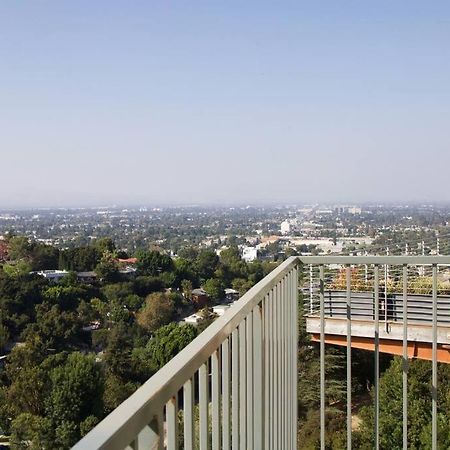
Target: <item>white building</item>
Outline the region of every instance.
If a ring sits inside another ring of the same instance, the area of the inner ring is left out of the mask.
[[[62,278],[68,274],[70,272],[63,270],[46,270],[42,271],[36,272],[36,274],[44,277],[55,283],[59,282]]]
[[[213,311],[216,315],[220,317],[220,316],[224,315],[225,311],[229,309],[229,305],[215,305],[217,306],[213,306]]]
[[[291,225],[290,221],[286,220],[282,222],[280,226],[280,230],[282,235],[286,235],[290,234],[291,230]]]
[[[242,251],[243,251],[242,255],[242,259],[247,262],[251,262],[257,259],[258,253],[257,249],[254,247],[244,247]]]

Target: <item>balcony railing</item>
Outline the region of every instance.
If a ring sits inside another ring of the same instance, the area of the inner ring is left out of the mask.
[[[299,293],[303,291],[307,328],[320,347],[320,448],[325,450],[326,414],[325,344],[330,343],[346,346],[346,380],[347,448],[352,449],[352,348],[362,339],[374,353],[374,448],[380,448],[379,417],[379,354],[385,342],[398,340],[403,358],[403,449],[408,447],[408,370],[409,346],[413,340],[429,348],[432,365],[432,448],[437,450],[437,361],[446,351],[445,336],[450,338],[446,316],[447,300],[439,298],[444,292],[438,281],[443,266],[450,266],[450,257],[291,257],[245,294],[240,300],[98,425],[73,448],[78,450],[107,449],[247,449],[297,449],[297,358]],[[411,328],[417,315],[425,319],[426,334],[416,335]],[[395,319],[388,314],[388,298],[396,295]],[[358,296],[363,298],[363,314],[359,316]],[[414,304],[413,295],[419,296],[424,308]],[[394,334],[391,326],[394,321],[401,326]],[[429,286],[425,284],[426,293],[419,292],[426,280],[430,280]],[[335,301],[326,292],[334,292],[339,298]]]
[[[265,448],[296,449],[297,411],[297,357],[298,259],[290,258],[245,294],[242,298],[115,410],[74,447],[78,450],[109,449],[196,449],[260,449]]]

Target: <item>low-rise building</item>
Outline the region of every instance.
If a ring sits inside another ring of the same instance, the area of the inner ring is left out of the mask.
[[[208,303],[209,298],[206,292],[201,288],[196,288],[198,289],[193,289],[191,294],[191,298],[193,302],[197,307],[202,308]]]

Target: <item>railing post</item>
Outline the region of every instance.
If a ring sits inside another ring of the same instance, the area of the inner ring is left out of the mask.
[[[351,269],[350,265],[347,265],[346,270],[346,288],[347,310],[347,449],[351,450],[352,446],[352,411],[351,406],[352,396],[351,389],[352,391],[351,378]]]
[[[379,312],[380,308],[379,301],[379,266],[375,264],[374,269],[374,308],[375,320],[374,324],[375,328],[374,332],[375,336],[374,347],[374,372],[374,405],[375,409],[374,414],[374,437],[375,441],[374,446],[375,450],[379,450],[379,348],[380,344],[379,331]]]
[[[253,345],[253,354],[254,360],[253,367],[254,381],[253,385],[254,393],[254,406],[253,429],[254,433],[253,440],[254,449],[262,449],[264,440],[264,427],[263,412],[265,401],[264,403],[263,376],[264,372],[263,357],[263,341],[262,318],[262,308],[258,306],[253,309],[253,336],[254,340]]]
[[[437,382],[438,384],[437,360],[437,290],[438,286],[437,281],[437,264],[432,264],[432,300],[433,304],[432,317],[432,450],[437,450],[437,432],[438,434],[437,425]]]
[[[408,321],[407,313],[408,307],[407,289],[408,285],[408,267],[405,263],[403,267],[403,372],[402,376],[403,392],[403,450],[407,450],[408,444],[408,425],[407,421],[408,417],[408,337],[407,333]]]
[[[324,266],[320,265],[319,271],[320,285],[320,444],[321,450],[325,450],[325,328],[324,305]]]

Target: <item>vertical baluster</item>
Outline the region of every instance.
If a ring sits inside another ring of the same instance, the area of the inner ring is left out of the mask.
[[[246,409],[247,427],[247,449],[253,449],[253,389],[254,385],[253,350],[254,335],[253,334],[253,316],[251,312],[246,318],[246,361],[247,365],[246,370],[246,385],[247,405]]]
[[[270,370],[270,335],[271,331],[270,326],[270,292],[265,297],[263,301],[263,322],[264,326],[263,331],[264,353],[264,393],[264,405],[263,409],[264,431],[264,448],[269,450],[270,446]]]
[[[270,371],[269,375],[270,381],[270,396],[269,394],[270,402],[269,413],[270,435],[270,446],[267,448],[275,448],[275,425],[276,417],[275,394],[275,342],[276,338],[275,293],[275,288],[272,289],[269,294],[269,307],[270,329],[270,345],[269,349],[270,353]]]
[[[380,343],[379,338],[379,310],[380,306],[379,297],[379,266],[375,264],[374,269],[374,310],[375,320],[374,325],[375,329],[374,358],[374,406],[375,409],[374,414],[374,428],[375,446],[375,450],[379,450],[379,347]]]
[[[220,380],[219,357],[219,351],[217,350],[213,352],[211,358],[212,380],[212,450],[220,450]]]
[[[263,341],[262,316],[262,310],[260,306],[256,306],[253,310],[253,335],[254,339],[253,350],[253,369],[254,377],[253,381],[254,397],[253,420],[253,447],[256,449],[263,449],[263,433],[264,429],[263,414],[264,401],[263,394]]]
[[[324,266],[320,265],[319,269],[320,309],[320,446],[321,450],[325,450],[325,327],[324,304]]]
[[[291,309],[292,301],[292,270],[290,270],[287,276],[287,299],[286,303],[287,319],[287,332],[286,336],[287,348],[287,358],[288,362],[287,367],[287,384],[288,388],[287,393],[287,416],[288,420],[287,429],[287,446],[288,450],[292,450],[292,442],[291,438],[292,434],[292,403],[293,399],[292,378],[292,338],[291,340],[292,332],[292,307]]]
[[[193,450],[194,448],[194,384],[194,377],[187,381],[184,385],[183,390],[183,411],[184,433],[184,450]]]
[[[273,301],[274,323],[273,363],[273,372],[274,376],[273,387],[273,410],[274,414],[273,429],[273,441],[272,448],[280,448],[278,439],[279,435],[278,427],[279,415],[279,396],[278,398],[279,390],[279,353],[278,344],[279,340],[278,307],[278,284],[273,289]]]
[[[433,304],[432,329],[432,450],[437,450],[437,385],[438,381],[437,364],[437,265],[433,263],[432,270],[432,300]]]
[[[236,328],[232,333],[232,351],[231,355],[232,359],[232,424],[232,450],[238,450],[239,446],[239,332]]]
[[[231,433],[230,426],[230,353],[229,348],[230,342],[230,338],[227,338],[222,344],[221,348],[222,352],[222,356],[221,360],[222,366],[222,446],[223,450],[230,450],[231,441],[230,440]]]
[[[246,322],[244,319],[239,326],[239,418],[239,432],[240,450],[247,450],[247,428],[246,405],[247,396],[246,395],[246,366],[247,368],[246,359]]]
[[[179,448],[178,441],[178,426],[177,403],[177,396],[173,396],[166,404],[167,436],[167,450],[176,450]]]
[[[199,371],[199,407],[200,429],[199,441],[200,445],[200,450],[209,450],[209,391],[208,368],[208,362],[206,362],[200,366]]]
[[[294,302],[293,306],[294,310],[293,312],[294,324],[294,334],[293,338],[294,348],[294,366],[293,370],[294,384],[294,403],[293,408],[294,430],[293,434],[294,442],[294,449],[298,448],[297,447],[297,425],[298,403],[298,369],[297,364],[298,362],[297,357],[298,335],[298,276],[299,278],[298,269],[298,265],[294,271]]]
[[[276,385],[277,409],[277,448],[282,448],[282,428],[283,424],[282,419],[282,392],[281,388],[282,378],[282,351],[281,342],[282,330],[281,291],[281,283],[278,283],[277,286],[276,309],[277,307],[277,341],[276,345],[277,349],[277,363],[276,367],[278,382]]]
[[[351,269],[350,265],[347,265],[346,270],[346,283],[347,287],[346,291],[347,307],[347,446],[348,450],[351,450],[352,446],[352,417],[351,402],[352,398],[351,389]]]
[[[408,344],[407,329],[408,323],[407,312],[408,308],[407,304],[408,270],[407,265],[403,265],[403,270],[403,371],[402,375],[403,393],[403,450],[407,450],[408,446],[408,441],[407,437],[408,431],[408,426],[407,422],[408,416],[408,385],[407,387],[408,379]]]
[[[285,437],[286,434],[285,429],[286,422],[285,409],[286,401],[285,396],[286,388],[285,373],[286,363],[285,359],[286,355],[285,344],[285,335],[286,331],[285,326],[285,278],[283,278],[280,283],[280,322],[281,326],[280,341],[281,365],[280,363],[281,379],[280,393],[281,403],[280,407],[281,417],[280,435],[281,437],[281,448],[286,448]]]

